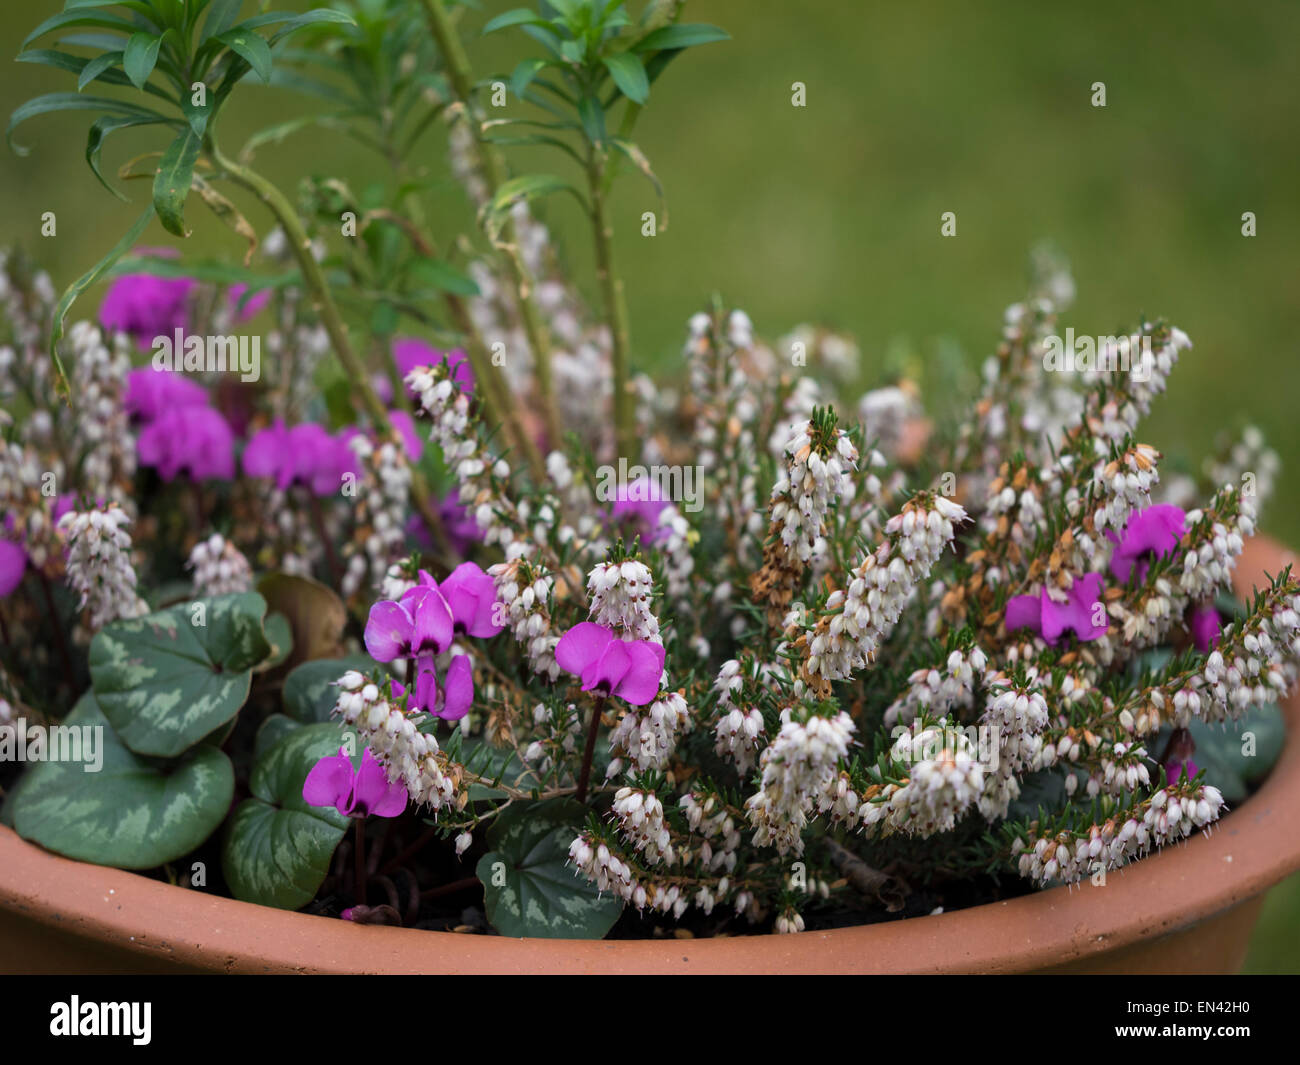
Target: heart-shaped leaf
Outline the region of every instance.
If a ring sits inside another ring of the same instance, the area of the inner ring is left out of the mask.
[[[367,673],[374,668],[375,662],[366,655],[353,655],[342,658],[319,659],[299,665],[285,679],[282,695],[284,713],[302,723],[329,721],[337,699],[338,690],[335,684],[349,669]]]
[[[272,650],[267,658],[256,666],[255,671],[259,673],[268,671],[282,664],[292,652],[293,644],[292,630],[289,621],[282,613],[271,613],[265,618],[264,633]]]
[[[240,593],[180,604],[144,617],[111,623],[94,638],[89,654],[93,688],[100,707],[125,744],[139,754],[174,758],[235,717],[249,695],[251,670],[271,652],[261,624],[267,603],[255,593]]]
[[[227,828],[222,853],[223,873],[233,895],[238,899],[284,909],[296,909],[311,901],[327,874],[333,853],[346,831],[349,820],[331,807],[312,807],[302,799],[304,779],[319,759],[334,754],[348,742],[348,732],[329,722],[290,729],[258,757],[249,780],[252,797],[239,804]],[[350,737],[353,749],[360,750],[354,734]]]
[[[568,849],[585,822],[586,808],[572,800],[563,799],[508,807],[493,823],[487,840],[492,849],[480,859],[476,871],[485,891],[485,908],[488,919],[502,935],[519,937],[601,939],[618,919],[624,903],[617,896],[598,894],[594,885],[568,864]]]
[[[271,611],[285,615],[292,629],[293,649],[286,663],[286,672],[302,662],[339,655],[342,651],[342,634],[347,621],[347,609],[334,591],[327,586],[308,577],[276,572],[265,576],[259,581],[257,590],[266,600]]]
[[[184,762],[166,769],[144,760],[125,747],[89,692],[58,727],[75,731],[81,745],[81,761],[43,761],[30,765],[12,802],[15,830],[24,838],[72,859],[129,869],[148,869],[182,857],[200,846],[219,825],[229,809],[235,779],[227,756],[216,748],[201,745]],[[46,754],[53,753],[53,737],[59,734],[62,743],[75,734],[50,730]]]

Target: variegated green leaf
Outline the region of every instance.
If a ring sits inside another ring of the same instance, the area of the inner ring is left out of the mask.
[[[354,655],[343,658],[318,659],[303,663],[291,671],[285,680],[282,693],[283,711],[290,717],[304,724],[328,721],[337,700],[338,690],[334,683],[350,669],[368,673],[376,664],[367,655]]]
[[[258,757],[249,780],[252,797],[239,804],[227,828],[222,853],[223,874],[235,898],[284,909],[296,909],[311,901],[328,872],[333,852],[344,835],[350,820],[331,807],[312,807],[301,798],[305,777],[319,759],[337,753],[350,733],[333,724],[323,723],[294,728],[277,724],[285,732]],[[352,733],[352,748],[361,750]]]
[[[43,761],[30,765],[13,800],[14,828],[22,837],[72,859],[130,869],[150,868],[181,858],[202,844],[219,825],[229,809],[234,787],[233,769],[224,752],[203,745],[179,764],[165,769],[131,752],[122,743],[89,692],[63,721],[61,728],[79,730],[82,740],[81,761]],[[86,770],[102,758],[98,772]]]
[[[108,626],[95,637],[90,648],[90,668],[93,687],[101,709],[129,748],[140,754],[174,758],[232,719],[249,696],[251,669],[272,652],[262,629],[267,602],[253,592],[185,602],[138,619],[121,620]]]
[[[568,849],[585,822],[586,808],[572,800],[564,799],[508,807],[493,823],[487,840],[492,849],[480,859],[475,872],[484,886],[486,917],[502,935],[520,937],[587,939],[601,939],[616,922],[622,910],[622,901],[614,895],[599,895],[594,885],[568,864]]]

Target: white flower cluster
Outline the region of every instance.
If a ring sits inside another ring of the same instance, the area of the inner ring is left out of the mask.
[[[640,910],[648,905],[651,909],[680,918],[689,905],[689,901],[678,884],[642,884],[634,877],[631,867],[617,855],[602,841],[585,833],[573,841],[569,849],[569,857],[579,873],[595,883],[599,891],[611,891]]]
[[[77,453],[85,456],[80,467],[81,488],[90,498],[117,501],[130,512],[134,505],[130,498],[130,483],[136,467],[135,442],[124,405],[127,375],[131,368],[127,338],[120,334],[114,338],[112,351],[104,342],[100,330],[88,322],[76,322],[68,334],[74,357],[73,391],[76,397],[77,414],[73,424],[73,442]]]
[[[711,795],[703,798],[691,791],[679,799],[678,804],[686,819],[691,832],[703,838],[694,855],[709,873],[734,872],[737,860],[737,850],[741,842],[741,835],[727,807]],[[717,897],[726,893],[725,880],[717,895],[708,892],[707,905],[701,904],[702,896],[696,900],[706,914],[711,911]]]
[[[910,724],[922,710],[929,712],[930,716],[942,716],[955,708],[967,708],[973,705],[977,677],[983,677],[988,658],[978,646],[967,650],[956,649],[951,652],[942,668],[917,669],[909,677],[907,690],[886,709],[883,720],[886,727],[891,728],[899,724]]]
[[[733,759],[742,777],[746,775],[757,759],[759,745],[766,735],[762,713],[755,707],[746,709],[736,704],[733,696],[742,689],[744,682],[741,662],[733,659],[723,663],[712,687],[719,693],[720,714],[715,727],[715,750],[721,757]]]
[[[1248,426],[1242,432],[1241,438],[1224,452],[1207,457],[1203,468],[1210,483],[1219,485],[1251,483],[1253,488],[1253,502],[1257,509],[1261,507],[1271,498],[1280,464],[1278,453],[1267,446],[1262,432],[1256,426]]]
[[[416,586],[416,582],[407,576],[405,564],[407,559],[394,563],[389,566],[380,583],[380,599],[392,601],[399,601],[406,592]]]
[[[366,533],[361,544],[363,552],[351,553],[342,582],[342,593],[348,599],[359,590],[368,573],[372,575],[375,588],[379,587],[390,565],[403,555],[406,542],[405,522],[408,515],[412,474],[401,445],[394,440],[383,441],[377,446],[363,434],[356,434],[348,442],[362,469],[366,471],[365,493],[360,500],[359,520],[365,521]]]
[[[588,575],[587,587],[592,620],[613,630],[625,639],[662,643],[659,623],[650,606],[650,598],[653,586],[653,576],[646,564],[634,559],[627,559],[620,563],[604,562],[597,564]]]
[[[1017,854],[1020,875],[1043,884],[1054,881],[1067,884],[1075,883],[1098,872],[1116,869],[1151,850],[1182,839],[1217,820],[1224,806],[1222,794],[1212,786],[1169,788],[1158,791],[1144,805],[1122,821],[1112,819],[1091,828],[1087,836],[1073,838],[1065,832],[1051,838],[1015,839],[1012,852]]]
[[[826,403],[821,388],[816,378],[805,375],[798,378],[783,404],[783,416],[776,423],[768,439],[768,451],[780,466],[787,464],[787,446],[800,430],[806,427],[816,408]]]
[[[1142,744],[1119,742],[1109,746],[1101,755],[1101,772],[1090,774],[1086,790],[1087,794],[1094,797],[1103,791],[1110,796],[1119,797],[1126,791],[1133,791],[1138,785],[1149,786],[1151,782],[1147,763],[1149,759],[1148,753]]]
[[[235,545],[219,534],[213,533],[210,537],[197,543],[189,555],[187,567],[193,571],[194,596],[215,596],[246,592],[252,588],[253,575],[248,561]]]
[[[678,735],[688,730],[691,724],[690,712],[684,696],[679,692],[668,692],[662,694],[645,709],[628,706],[609,738],[610,750],[626,757],[638,772],[662,768],[675,749]]]
[[[852,473],[856,468],[859,456],[856,447],[843,431],[836,429],[831,440],[819,443],[814,440],[814,426],[806,420],[788,440],[784,449],[786,465],[773,486],[771,497],[771,522],[780,528],[780,539],[788,555],[806,564],[814,557],[826,514],[832,500],[851,496],[853,489]]]
[[[1251,497],[1241,492],[1239,486],[1226,485],[1216,497],[1210,515],[1210,527],[1208,531],[1197,530],[1207,516],[1200,509],[1186,513],[1186,526],[1192,533],[1191,539],[1200,545],[1186,551],[1183,558],[1183,570],[1179,577],[1180,588],[1189,599],[1211,598],[1219,589],[1229,586],[1233,568],[1244,547],[1244,539],[1255,532],[1256,507]],[[1237,514],[1220,518],[1215,515],[1231,497],[1235,497]]]
[[[532,668],[539,675],[553,680],[559,677],[561,670],[555,660],[555,650],[560,638],[553,634],[548,604],[553,586],[553,578],[543,567],[515,558],[509,561],[492,565],[487,571],[494,581],[498,602],[506,606],[507,622],[515,639],[523,645]]]
[[[462,806],[468,794],[460,791],[453,765],[442,756],[435,736],[419,731],[424,714],[408,714],[382,696],[379,688],[358,671],[348,671],[337,682],[340,692],[333,712],[345,723],[355,728],[377,761],[384,766],[389,782],[402,782],[413,802],[436,811],[446,806]]]
[[[1010,802],[1020,795],[1019,775],[1027,768],[1036,764],[1043,748],[1042,734],[1049,720],[1047,701],[1041,689],[1036,670],[1030,667],[1028,683],[1022,687],[1015,684],[1001,671],[988,670],[984,678],[985,690],[989,693],[984,712],[980,719],[981,726],[993,730],[997,737],[996,764],[989,767],[985,775],[985,787],[979,801],[980,812],[990,821],[1006,817]]]
[[[662,509],[657,520],[656,529],[662,536],[655,545],[664,562],[663,575],[665,587],[665,596],[675,607],[679,617],[690,610],[689,594],[695,566],[691,542],[692,532],[689,520],[673,505],[669,504]]]
[[[1100,465],[1094,476],[1094,482],[1104,500],[1094,514],[1094,524],[1099,531],[1109,527],[1119,531],[1125,526],[1131,513],[1145,509],[1150,503],[1150,491],[1160,481],[1157,464],[1161,456],[1159,452],[1145,444],[1138,444],[1126,450],[1118,459]]]
[[[671,834],[665,821],[662,803],[651,791],[624,786],[616,792],[612,805],[612,815],[617,822],[621,836],[641,854],[644,861],[649,865],[674,863],[675,855],[671,842]]]
[[[868,664],[878,645],[896,623],[915,584],[925,578],[955,534],[954,525],[967,519],[963,507],[941,496],[932,496],[929,506],[913,501],[886,523],[886,540],[851,573],[847,591],[835,590],[827,600],[826,609],[809,639],[805,671],[810,678],[842,679]]]
[[[1190,692],[1185,704],[1180,707],[1178,694],[1174,698],[1175,724],[1186,724],[1185,718],[1199,710],[1199,717],[1212,721],[1238,717],[1252,706],[1276,701],[1287,693],[1296,683],[1300,658],[1300,595],[1279,601],[1269,615],[1237,637],[1230,626],[1222,635],[1218,645],[1208,656],[1198,680],[1202,698],[1194,701]]]
[[[0,512],[12,518],[14,527],[4,530],[21,541],[34,569],[44,569],[49,559],[56,531],[52,519],[53,500],[43,490],[47,484],[57,484],[62,472],[61,464],[52,469],[44,469],[37,448],[6,440],[0,435]]]
[[[794,720],[788,707],[781,714],[782,726],[772,743],[763,751],[760,761],[762,776],[760,789],[746,801],[749,820],[756,830],[753,839],[756,846],[773,846],[782,854],[803,852],[802,832],[809,818],[836,783],[839,760],[846,759],[855,726],[848,714],[841,712],[833,717],[812,716],[805,722]]]
[[[80,594],[79,609],[85,610],[90,631],[94,633],[110,622],[122,618],[141,617],[149,612],[149,607],[136,593],[137,577],[131,561],[132,540],[127,530],[131,518],[114,502],[105,507],[83,512],[71,511],[63,515],[58,528],[67,540],[67,579],[73,590]]]
[[[896,740],[890,752],[894,761],[910,764],[910,776],[906,785],[886,787],[884,802],[864,801],[859,809],[860,821],[868,835],[888,835],[898,832],[925,838],[952,829],[963,812],[979,799],[984,787],[984,769],[979,762],[976,749],[964,733],[944,722],[935,726],[905,733]]]

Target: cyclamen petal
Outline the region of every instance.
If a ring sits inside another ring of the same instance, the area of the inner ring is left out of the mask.
[[[1217,641],[1222,631],[1221,619],[1217,611],[1212,607],[1197,607],[1192,610],[1189,628],[1195,645],[1200,652],[1207,653]]]
[[[26,570],[27,554],[22,545],[6,540],[0,540],[0,598],[5,598],[12,594],[21,583]]]
[[[458,566],[438,587],[450,606],[456,628],[475,638],[486,638],[494,636],[503,630],[504,625],[494,623],[492,619],[496,602],[496,593],[494,581],[474,562],[465,562]]]
[[[367,748],[363,752],[362,763],[353,780],[351,791],[351,813],[361,816],[370,815],[384,817],[396,817],[406,809],[408,794],[402,782],[390,782],[383,768]]]
[[[555,649],[555,658],[558,665],[568,673],[580,676],[588,665],[597,661],[607,645],[615,638],[611,630],[600,625],[590,622],[582,622],[569,629],[561,638]]]
[[[444,701],[438,715],[445,720],[452,721],[458,720],[468,713],[474,697],[473,674],[468,656],[458,655],[452,659],[444,679]]]
[[[381,599],[373,604],[370,610],[363,637],[368,653],[378,662],[390,662],[402,655],[410,653],[413,645],[414,621],[407,609],[400,603]]]
[[[1067,630],[1073,631],[1079,640],[1084,641],[1095,639],[1107,630],[1107,622],[1104,612],[1100,612],[1102,619],[1099,625],[1093,624],[1102,589],[1102,579],[1100,574],[1090,573],[1076,579],[1067,593],[1067,602],[1062,604],[1053,599],[1044,591],[1042,598],[1042,636],[1048,643],[1054,645],[1060,642]]]
[[[1110,567],[1113,576],[1120,582],[1127,582],[1136,564],[1139,580],[1144,579],[1149,564],[1145,559],[1165,557],[1175,550],[1186,529],[1185,513],[1181,508],[1168,504],[1155,504],[1131,516],[1122,534],[1118,537],[1108,532],[1109,538],[1116,544]]]
[[[1041,632],[1042,601],[1040,595],[1020,595],[1012,598],[1006,604],[1005,622],[1008,632],[1027,627]]]
[[[338,754],[321,758],[308,773],[303,786],[303,800],[311,806],[333,806],[346,815],[349,795],[352,787],[353,771],[351,762],[341,746]]]
[[[592,622],[585,622],[574,626],[562,636],[555,650],[556,661],[565,671],[580,677],[583,690],[618,696],[632,705],[645,705],[656,697],[663,671],[665,651],[663,646],[649,641],[625,641],[617,638],[609,628]]]
[[[411,646],[415,654],[431,650],[441,653],[450,645],[454,635],[454,627],[451,609],[437,587],[420,584],[410,589],[401,597],[400,604],[412,617],[414,625]]]

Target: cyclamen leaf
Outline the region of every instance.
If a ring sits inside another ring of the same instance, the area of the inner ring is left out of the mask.
[[[341,658],[319,659],[302,663],[290,672],[285,680],[282,692],[283,712],[294,720],[304,723],[324,722],[330,719],[339,691],[335,684],[342,675],[350,670],[366,672],[374,668],[374,661],[364,654]]]
[[[242,593],[184,603],[140,618],[120,620],[107,626],[93,639],[89,655],[92,684],[101,708],[126,745],[138,753],[159,757],[176,757],[234,718],[250,694],[251,670],[271,652],[262,628],[267,603],[258,594]]]
[[[331,807],[312,807],[303,800],[302,791],[306,776],[319,759],[334,754],[349,741],[356,750],[356,735],[329,722],[295,728],[285,725],[274,726],[284,733],[258,756],[249,780],[252,797],[239,804],[226,831],[222,852],[223,873],[235,898],[284,909],[297,909],[312,900],[329,870],[330,860],[350,821]]]
[[[622,911],[622,899],[608,894],[603,895],[568,863],[568,849],[586,819],[586,808],[569,798],[509,807],[494,820],[487,839],[492,848],[479,862],[475,872],[484,886],[486,915],[492,924],[502,935],[522,937],[599,939],[612,928]]]
[[[99,739],[103,761],[99,772],[87,772],[81,761],[42,761],[29,766],[13,797],[12,812],[15,829],[22,837],[74,860],[129,869],[147,869],[181,858],[202,844],[217,828],[228,811],[234,788],[234,775],[228,757],[215,747],[202,747],[178,765],[166,769],[136,755],[123,744],[99,708],[92,693],[85,694],[61,725],[81,730],[88,726]]]

